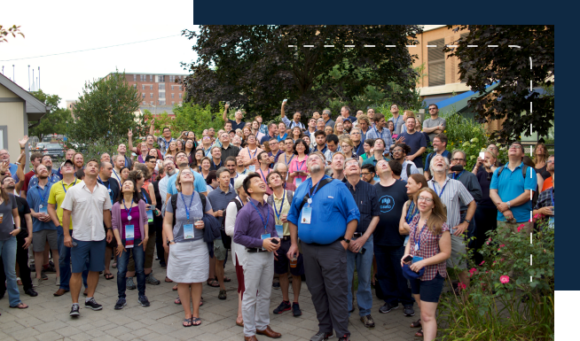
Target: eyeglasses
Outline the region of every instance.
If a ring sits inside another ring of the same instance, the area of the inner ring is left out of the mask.
[[[464,159],[455,158],[450,161],[460,162],[465,160]]]
[[[360,133],[358,132],[351,132],[351,135],[360,135]]]
[[[546,163],[554,163],[554,160],[547,160]]]
[[[363,172],[362,171],[361,176],[365,176],[372,175],[372,173],[368,172]]]
[[[418,197],[418,201],[424,201],[428,203],[434,202],[433,201],[433,199],[432,198],[420,197],[422,196]]]
[[[523,147],[519,145],[512,145],[508,148],[511,149],[520,149]]]

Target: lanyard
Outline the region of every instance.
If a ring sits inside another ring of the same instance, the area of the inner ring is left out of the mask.
[[[259,170],[261,174],[262,178],[266,183],[267,181],[267,177],[266,179],[267,175],[271,174],[270,173],[270,169],[268,169],[268,172],[266,176],[265,177],[261,168]]]
[[[419,235],[419,239],[417,239],[415,240],[417,245],[417,251],[420,250],[421,238],[423,234],[424,231],[428,229],[425,222],[422,230],[421,231]],[[415,233],[415,238],[416,236],[416,231]],[[418,224],[417,225],[418,227]]]
[[[298,171],[301,171],[305,163],[306,159],[306,158],[302,161],[298,161],[298,159],[297,157],[296,167]],[[298,169],[298,163],[301,163],[300,167]]]
[[[438,193],[439,198],[441,198],[444,191],[446,187],[447,183],[445,183],[445,184],[441,190],[440,193]],[[437,190],[435,188],[435,182],[433,182],[433,188],[436,193],[437,193]]]
[[[180,193],[181,195],[181,197],[185,207],[187,219],[189,220],[190,218],[190,210],[189,210],[191,206],[193,199],[195,193],[192,193],[192,196],[190,200],[189,205],[185,205],[186,202],[184,197],[182,193]],[[174,212],[176,209],[177,208],[174,208]]]
[[[120,177],[116,172],[114,168],[113,171],[113,172],[115,176],[119,181],[120,183],[121,178]]]
[[[459,179],[459,177],[463,174],[464,170],[459,173],[460,174],[453,173],[453,179]]]
[[[142,195],[143,198],[147,205],[148,203],[147,196],[145,192],[145,189],[144,189],[141,191]]]
[[[132,204],[133,206],[133,200],[132,198],[131,204],[129,209],[127,209],[126,204],[124,198],[123,201],[124,208],[127,213],[127,217],[130,217],[131,216],[131,212],[133,207]],[[129,218],[128,220],[130,221],[131,219]]]
[[[60,183],[62,184],[63,189],[66,195],[67,191],[64,185],[64,182]],[[75,179],[75,181],[72,186],[76,185],[77,179]],[[70,185],[69,188],[71,187]]]
[[[256,206],[251,200],[250,202],[259,215],[259,216],[264,224],[264,226],[265,231],[267,231],[267,227],[269,219],[270,214],[270,210],[266,210],[268,211],[267,216],[266,222],[264,223],[264,221],[263,217],[261,213]]]
[[[286,194],[286,190],[284,190],[283,196],[280,208],[280,212],[277,211],[275,200],[273,200],[275,213],[277,217],[278,221],[279,220],[281,215],[285,199]]]
[[[393,117],[394,129],[395,132],[397,129],[397,125],[399,118],[400,120],[400,114],[396,119],[396,121]]]
[[[325,175],[318,183],[314,189],[314,190],[310,196],[308,200],[309,205],[311,202],[312,204],[312,199],[315,195],[317,192],[321,182],[326,178],[329,177]],[[311,189],[312,191],[312,188]]]
[[[218,167],[221,167],[222,162],[220,159],[220,163],[216,166],[214,161],[213,160],[212,158],[212,162],[214,166],[216,169],[216,170],[220,168]]]
[[[287,167],[292,160],[294,156],[294,154],[291,156],[290,161],[287,161],[287,154],[285,153],[284,155],[285,159],[285,163]]]
[[[250,159],[252,159],[256,156],[258,148],[256,148],[256,149],[253,156],[252,155],[250,150],[248,146],[247,149],[247,150],[250,157]],[[221,162],[220,163],[221,165]]]
[[[41,194],[40,186],[39,185],[35,188],[37,188],[38,193],[41,200],[41,204],[47,202],[47,197],[50,191],[49,189],[47,190],[45,184],[45,189],[46,191],[44,195]],[[47,184],[48,186],[48,183]]]
[[[110,183],[110,179],[108,182],[108,192],[111,193]],[[99,175],[98,179],[100,183],[104,186],[104,183],[100,177]]]
[[[416,213],[416,208],[413,200],[410,204],[409,206],[407,214],[405,219],[406,219],[407,224],[410,224]]]
[[[551,192],[551,202],[553,207],[555,207],[554,189],[554,187],[552,187]]]
[[[128,163],[129,163],[127,156],[124,156],[125,160],[125,167],[129,167]]]

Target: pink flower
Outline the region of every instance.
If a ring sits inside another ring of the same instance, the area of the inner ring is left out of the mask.
[[[460,282],[459,284],[458,282],[458,289],[462,290],[465,289],[466,289],[466,285]]]
[[[468,271],[472,274],[473,274],[478,270],[475,268],[473,268]]]
[[[506,284],[509,283],[509,276],[505,275],[500,277],[500,281],[502,284]]]
[[[481,266],[482,265],[486,262],[484,261],[482,261],[479,265]]]
[[[500,262],[503,262],[504,260],[504,258],[501,258]]]
[[[518,226],[517,231],[518,232],[522,231],[521,230],[524,226],[524,224],[520,224],[522,225]]]
[[[500,248],[505,246],[505,244],[501,244],[500,247]]]

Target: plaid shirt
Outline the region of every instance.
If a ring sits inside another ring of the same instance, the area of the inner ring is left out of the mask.
[[[537,200],[535,208],[536,210],[541,208],[546,207],[552,206],[552,188],[550,188],[540,193]]]
[[[426,231],[419,232],[417,226],[421,216],[418,213],[413,219],[410,225],[411,230],[409,243],[410,245],[410,255],[422,257],[425,259],[435,256],[440,253],[439,242],[443,232],[449,231],[449,228],[445,222],[442,227],[442,233],[438,235],[435,235],[425,226]],[[444,261],[438,264],[430,265],[425,267],[425,271],[423,275],[420,279],[426,281],[434,279],[438,272],[444,279],[446,276],[446,262]],[[415,252],[415,245],[420,237],[420,249]]]
[[[168,143],[165,138],[166,137],[160,136],[158,137],[157,138],[157,143],[164,157],[166,153],[170,143],[174,141],[176,141],[176,139],[172,138],[171,139]]]

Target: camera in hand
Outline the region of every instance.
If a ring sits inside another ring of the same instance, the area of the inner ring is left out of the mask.
[[[460,172],[464,170],[463,166],[461,165],[455,165],[450,168],[450,170],[456,172]]]
[[[277,244],[280,242],[276,239],[272,239],[271,243],[272,242],[273,244]]]
[[[407,263],[412,261],[413,259],[414,258],[410,255],[408,255],[408,256],[404,258],[404,262]]]

